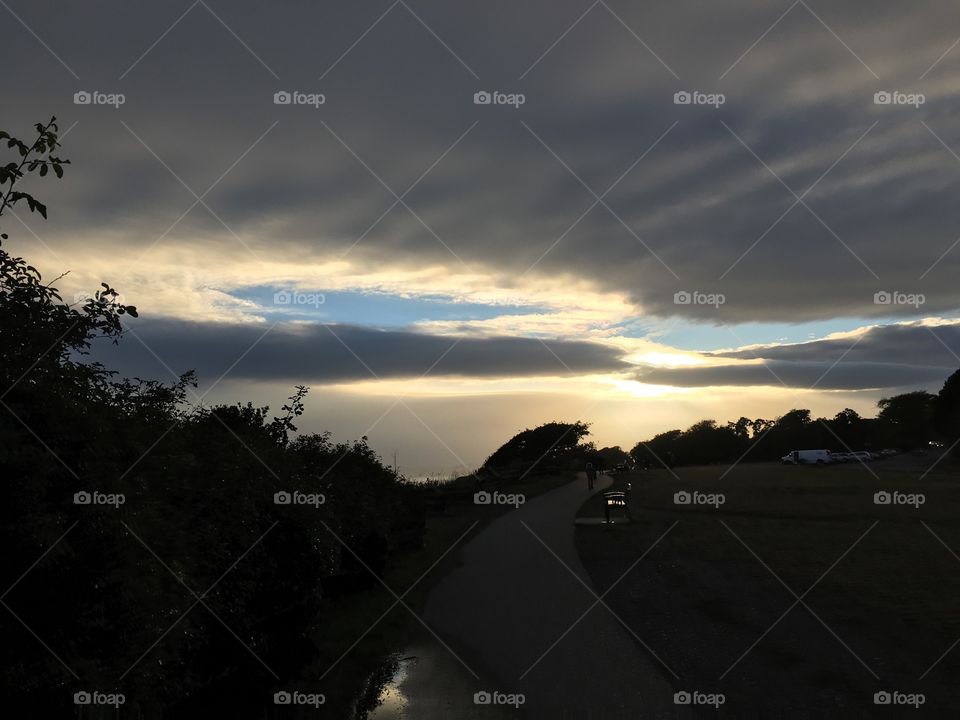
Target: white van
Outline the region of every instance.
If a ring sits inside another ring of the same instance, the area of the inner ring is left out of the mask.
[[[824,449],[812,449],[810,450],[794,450],[781,458],[782,464],[792,464],[796,465],[803,464],[828,464],[832,462],[831,451]]]

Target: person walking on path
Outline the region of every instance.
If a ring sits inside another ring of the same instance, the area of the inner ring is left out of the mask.
[[[597,474],[592,462],[588,462],[585,469],[588,483],[588,491],[593,491]]]

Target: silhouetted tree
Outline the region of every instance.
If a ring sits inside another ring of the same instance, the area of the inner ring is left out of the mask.
[[[960,456],[960,407],[960,369],[947,379],[936,400],[934,412],[934,424],[937,431],[948,445],[953,448],[953,454]]]
[[[597,451],[600,462],[600,467],[607,469],[611,469],[623,464],[629,463],[632,457],[619,446],[613,446],[611,447],[604,447]]]
[[[580,446],[581,440],[589,434],[589,424],[580,421],[572,423],[552,422],[522,431],[498,448],[485,462],[483,467],[498,473],[521,474],[538,471],[547,471],[568,467],[572,461],[583,458],[588,453],[596,453],[595,448]]]
[[[854,409],[846,408],[836,414],[833,419],[821,421],[832,430],[826,443],[827,447],[831,447],[841,451],[861,449],[869,445],[869,422],[863,418]],[[841,447],[837,447],[838,441]]]
[[[931,438],[933,426],[934,407],[937,397],[925,391],[915,391],[883,399],[878,402],[879,413],[878,418],[888,431],[891,444],[907,450],[926,445]]]
[[[638,443],[631,449],[630,454],[638,465],[644,466],[649,465],[655,468],[672,465],[668,457],[675,457],[677,448],[677,441],[683,435],[683,430],[676,429],[658,434],[648,441]]]
[[[774,426],[774,421],[761,418],[758,418],[753,420],[750,424],[752,434],[750,438],[755,439],[762,435]]]
[[[811,422],[810,413],[810,409],[793,409],[775,421],[776,429],[788,432],[793,432],[800,431],[808,427]]]
[[[727,427],[740,439],[744,441],[749,439],[752,422],[749,418],[741,417],[737,422],[728,422]]]

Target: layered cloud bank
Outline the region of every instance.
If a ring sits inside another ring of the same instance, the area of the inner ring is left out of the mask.
[[[615,347],[594,342],[552,341],[518,337],[449,337],[405,331],[392,331],[345,325],[312,324],[232,324],[155,321],[140,324],[118,349],[97,354],[126,375],[146,377],[162,375],[164,370],[178,374],[194,369],[206,383],[227,374],[233,379],[331,384],[362,380],[462,376],[485,378],[604,373],[623,371],[629,367]]]
[[[921,322],[915,323],[868,327],[856,332],[804,343],[766,345],[705,354],[713,363],[693,367],[643,368],[635,376],[644,382],[685,387],[770,385],[791,388],[861,390],[916,387],[937,388],[960,364],[960,325]],[[722,359],[736,359],[734,364]]]
[[[113,359],[126,372],[198,369],[202,377],[265,383],[364,384],[378,376],[382,387],[466,378],[471,392],[532,378],[578,397],[569,413],[606,412],[593,402],[612,387],[635,400],[638,416],[652,396],[672,398],[671,419],[713,413],[716,386],[736,394],[730,413],[766,412],[771,388],[811,389],[806,401],[828,403],[817,392],[841,393],[865,413],[887,388],[936,387],[960,359],[954,318],[960,305],[960,127],[960,50],[955,8],[938,0],[829,3],[813,0],[774,7],[762,0],[570,3],[333,2],[277,8],[253,1],[132,5],[118,1],[59,7],[9,0],[0,58],[31,73],[4,77],[4,129],[20,135],[52,113],[60,118],[70,167],[63,182],[36,190],[51,208],[48,223],[21,214],[4,226],[11,247],[60,281],[68,299],[106,279],[141,309],[142,318]],[[278,292],[324,296],[329,302],[298,305],[270,300]],[[544,421],[559,410],[539,399]],[[123,104],[95,101],[121,93]]]
[[[505,287],[539,277],[573,276],[628,296],[643,312],[727,322],[911,315],[917,307],[874,304],[877,292],[923,294],[928,315],[960,306],[960,254],[949,252],[960,232],[955,200],[960,191],[957,69],[960,64],[953,10],[943,2],[795,4],[787,11],[753,0],[706,7],[692,1],[641,7],[614,1],[587,9],[551,4],[461,6],[336,3],[284,12],[252,2],[198,5],[174,25],[183,10],[157,5],[136,10],[118,2],[58,10],[56,24],[35,5],[12,7],[56,53],[52,55],[28,32],[10,32],[3,54],[29,58],[38,76],[8,89],[4,123],[27,128],[39,115],[56,111],[67,128],[74,178],[50,195],[55,220],[37,232],[53,251],[110,234],[143,253],[141,264],[169,258],[182,243],[224,247],[249,263],[325,264],[337,258],[367,268],[386,265],[398,274],[441,265],[453,276],[483,276],[491,286]],[[474,93],[499,89],[526,95],[522,107],[475,105]],[[124,92],[123,106],[73,105],[75,91]],[[683,290],[724,294],[723,307],[673,302]],[[274,104],[275,92],[323,93],[323,105]],[[677,93],[723,93],[723,105],[676,104]],[[924,100],[878,102],[877,93]]]

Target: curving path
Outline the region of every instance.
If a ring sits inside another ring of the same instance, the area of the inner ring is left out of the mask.
[[[428,596],[424,619],[488,684],[483,689],[525,693],[525,714],[532,718],[656,718],[677,716],[670,685],[663,679],[656,661],[645,652],[608,610],[599,604],[586,612],[597,600],[584,585],[593,586],[575,551],[573,518],[588,495],[584,477],[538,497],[487,526],[461,550],[461,565],[443,578]],[[596,492],[610,485],[610,477],[600,476]]]

